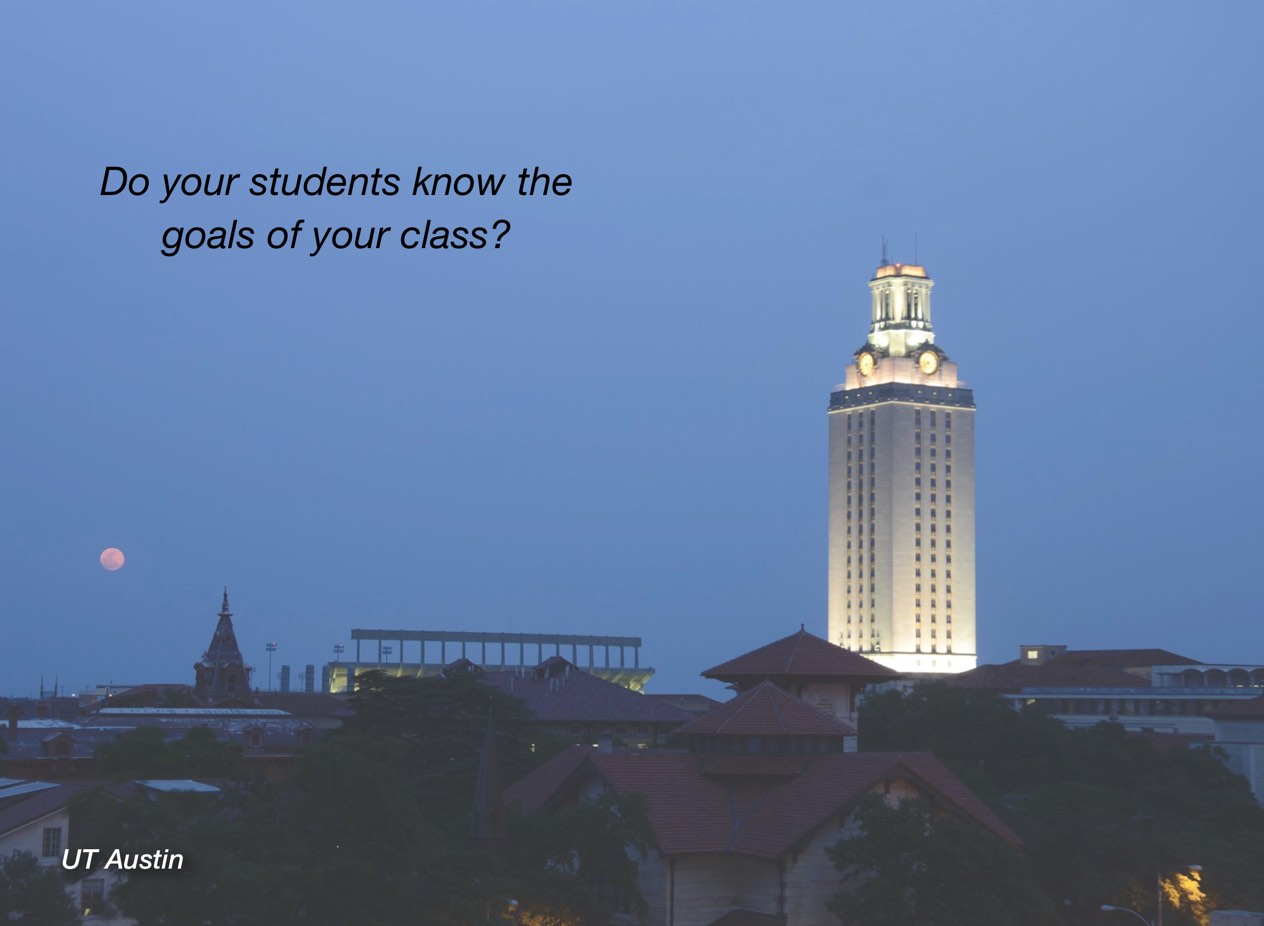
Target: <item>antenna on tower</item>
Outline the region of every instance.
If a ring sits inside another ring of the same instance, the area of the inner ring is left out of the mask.
[[[886,266],[889,264],[887,252],[887,241],[885,235],[881,236],[882,251],[881,262],[880,266]]]
[[[914,264],[920,266],[920,261],[918,253],[918,236],[916,232],[914,234],[915,247],[915,251],[914,258],[915,256]]]

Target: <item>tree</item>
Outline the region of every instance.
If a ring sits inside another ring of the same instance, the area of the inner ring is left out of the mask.
[[[511,827],[516,896],[522,899],[522,910],[532,915],[535,923],[603,923],[616,914],[642,916],[647,907],[638,885],[638,866],[633,856],[646,857],[652,837],[647,811],[640,795],[621,795],[608,790],[595,797],[571,804],[551,813],[543,809],[515,820]]]
[[[1094,921],[1102,903],[1125,905],[1152,916],[1157,875],[1194,862],[1202,866],[1199,902],[1186,890],[1164,912],[1169,925],[1199,923],[1199,906],[1256,909],[1264,904],[1264,813],[1245,784],[1208,749],[1157,748],[1151,740],[1126,734],[1117,723],[1074,731],[1036,710],[1015,711],[996,695],[939,684],[917,685],[910,693],[890,692],[867,699],[861,707],[861,748],[902,751],[931,751],[992,806],[1023,838],[1034,876],[1044,892],[1071,922]]]
[[[101,744],[95,750],[96,767],[103,775],[117,779],[142,778],[230,777],[240,772],[242,751],[238,744],[221,741],[210,728],[203,726],[195,727],[179,740],[168,744],[160,727],[144,726],[124,733],[113,741]]]
[[[65,889],[65,882],[58,869],[39,865],[35,856],[25,852],[16,852],[0,858],[0,922],[36,926],[75,926],[79,921],[74,905]]]
[[[844,923],[871,926],[994,926],[999,923],[1023,923],[1032,926],[1055,926],[1060,922],[1053,905],[1041,891],[1020,852],[970,823],[936,811],[923,800],[906,800],[892,807],[874,793],[862,799],[852,817],[857,830],[828,851],[850,889],[838,893],[828,906]]]

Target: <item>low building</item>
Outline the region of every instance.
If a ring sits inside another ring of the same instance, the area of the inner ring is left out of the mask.
[[[1249,700],[1264,692],[1264,665],[1209,665],[1162,649],[1070,650],[1062,645],[1027,645],[1020,647],[1020,658],[1007,663],[983,666],[944,680],[950,685],[996,691],[1016,708],[1035,707],[1074,727],[1088,727],[1103,722],[1116,722],[1135,733],[1174,734],[1210,742],[1215,730],[1211,713],[1235,702]]]
[[[941,813],[957,815],[1017,847],[1019,838],[930,754],[858,753],[843,751],[855,729],[764,682],[680,730],[690,742],[690,750],[630,750],[605,752],[589,747],[572,747],[506,790],[505,799],[527,811],[553,809],[608,791],[643,797],[652,834],[652,848],[638,860],[638,886],[648,905],[647,926],[707,926],[711,924],[757,923],[784,926],[836,926],[838,918],[825,907],[839,888],[840,876],[826,850],[856,830],[852,810],[862,796],[875,792],[893,801],[915,796],[926,799]]]
[[[890,681],[897,673],[802,631],[709,670],[704,675],[730,682],[740,693],[678,729],[677,737],[688,749],[607,749],[577,746],[564,751],[506,790],[506,803],[547,813],[606,791],[643,798],[653,845],[637,859],[639,888],[648,905],[647,926],[836,926],[837,918],[825,905],[840,890],[840,876],[826,850],[857,830],[853,814],[860,799],[875,792],[892,802],[914,797],[925,798],[938,813],[956,815],[1015,847],[1021,842],[1013,831],[930,754],[860,753],[853,751],[857,731],[853,723],[857,692],[872,681]]]

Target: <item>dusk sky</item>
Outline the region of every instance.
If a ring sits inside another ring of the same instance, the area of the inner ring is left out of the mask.
[[[1074,648],[1161,647],[1204,661],[1264,663],[1260,598],[1264,224],[1264,6],[1257,2],[926,3],[561,3],[214,5],[7,4],[1,33],[5,181],[0,336],[4,490],[0,495],[0,694],[35,695],[41,675],[72,690],[104,682],[190,682],[228,585],[239,640],[266,688],[266,641],[279,643],[273,666],[323,664],[354,627],[638,635],[655,691],[721,691],[697,672],[800,627],[826,635],[827,402],[868,329],[869,289],[885,234],[893,261],[921,260],[934,280],[935,334],[976,397],[979,662],[1014,659],[1019,643],[1065,643]],[[404,189],[396,197],[250,197],[252,173],[312,173],[398,172]],[[269,250],[263,233],[301,218],[307,226],[392,226],[381,250]],[[402,250],[394,235],[427,220],[451,227],[512,223],[498,250]],[[417,171],[509,173],[498,197],[408,196]],[[255,228],[253,248],[160,253],[166,227],[232,225]],[[163,173],[242,173],[231,196],[162,198]],[[515,174],[530,166],[573,178],[567,196],[518,197]],[[107,165],[150,175],[146,196],[99,196]],[[97,561],[113,545],[128,558],[116,573]]]

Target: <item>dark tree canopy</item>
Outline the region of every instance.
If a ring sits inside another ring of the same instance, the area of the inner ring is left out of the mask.
[[[987,800],[1023,838],[1037,884],[1069,922],[1099,922],[1102,903],[1128,906],[1153,917],[1157,871],[1172,872],[1191,863],[1201,865],[1202,906],[1241,909],[1264,909],[1264,814],[1243,779],[1229,771],[1211,749],[1157,748],[1151,740],[1126,734],[1117,723],[1076,731],[1035,710],[1015,711],[996,695],[938,684],[917,685],[910,693],[888,692],[866,699],[861,708],[861,745],[864,750],[931,751]],[[1196,904],[1174,889],[1163,917],[1168,926],[1197,923]]]
[[[498,921],[513,898],[533,922],[605,922],[612,911],[640,904],[623,847],[639,825],[635,805],[582,806],[553,818],[521,821],[498,847],[478,845],[469,838],[475,785],[490,713],[503,780],[513,780],[540,759],[523,704],[471,678],[397,679],[369,672],[352,700],[356,714],[343,728],[322,738],[302,757],[295,772],[279,784],[252,782],[220,798],[199,795],[164,795],[127,804],[118,817],[120,845],[189,846],[190,867],[181,879],[132,878],[117,898],[121,909],[144,926],[368,926],[420,922],[441,926]],[[131,746],[148,762],[163,756],[147,740]]]
[[[1028,926],[1058,926],[1061,922],[1050,899],[1042,893],[1022,853],[975,826],[950,815],[937,814],[927,802],[910,800],[893,807],[875,794],[861,801],[854,818],[859,832],[839,842],[829,853],[842,873],[847,890],[840,892],[829,905],[845,924],[860,926],[993,926],[1020,922]]]
[[[8,924],[26,924],[30,926],[74,926],[80,921],[74,906],[66,890],[60,867],[40,866],[35,856],[25,852],[15,852],[0,858],[0,922]]]

